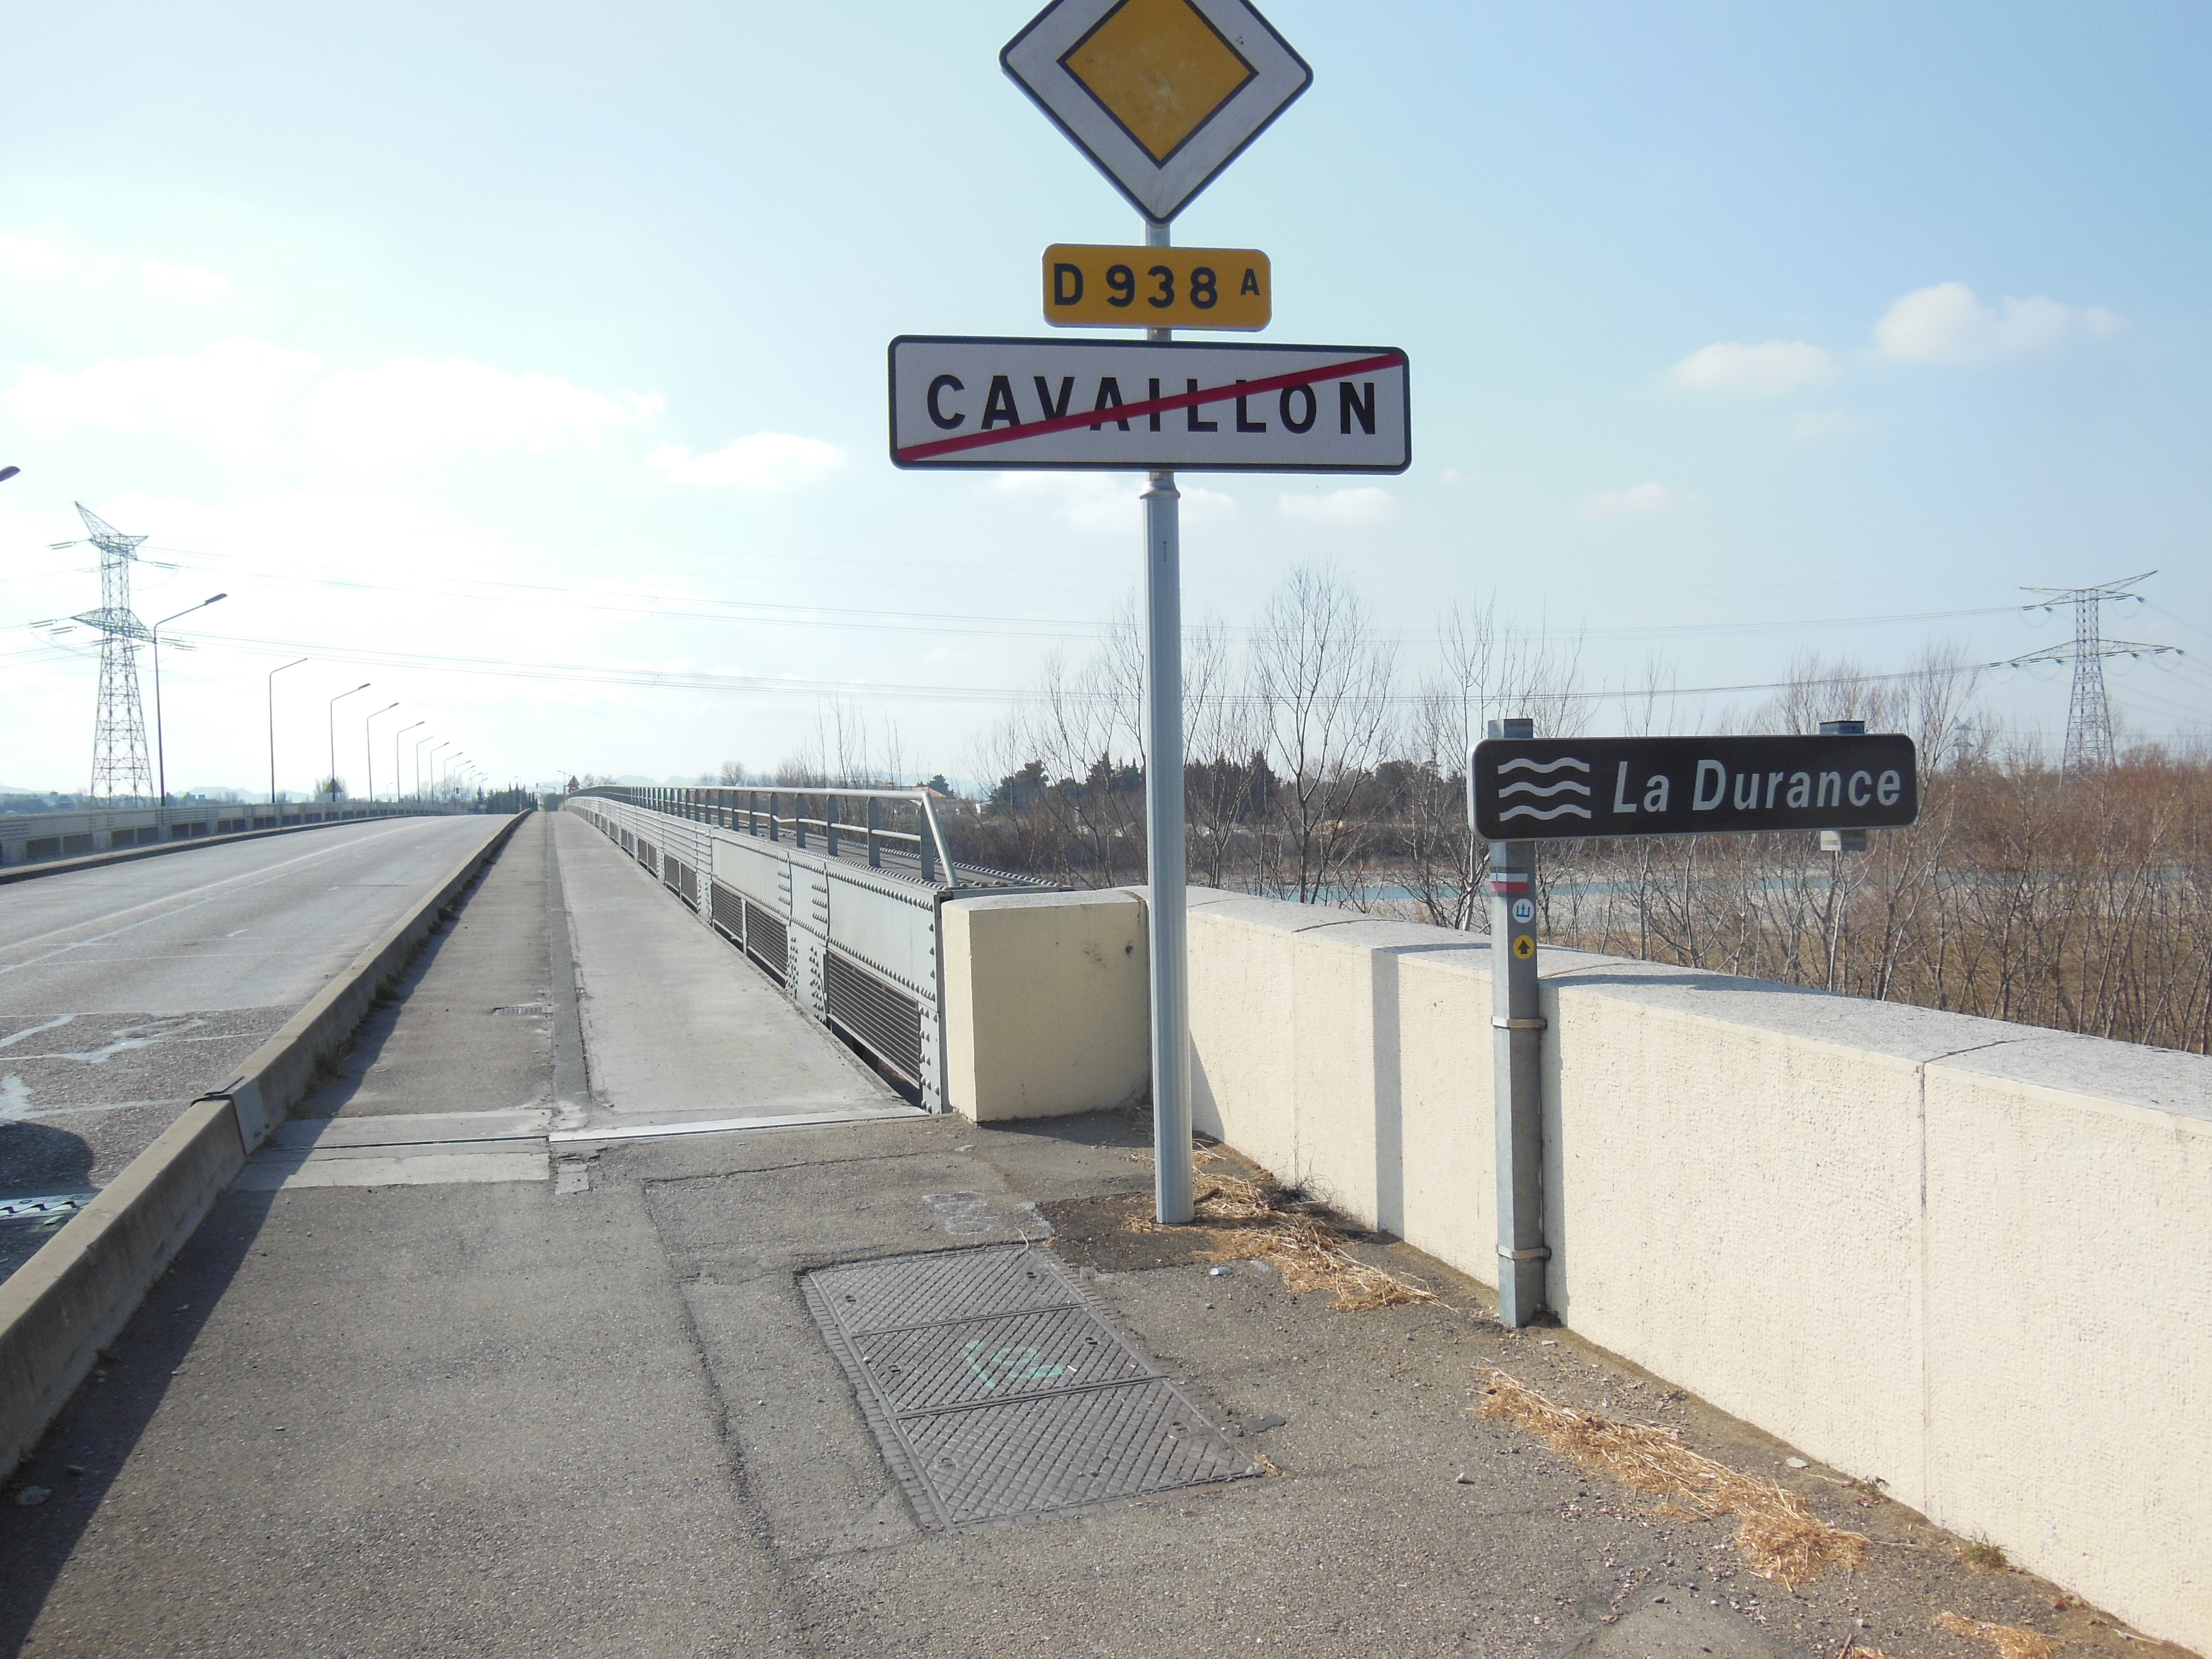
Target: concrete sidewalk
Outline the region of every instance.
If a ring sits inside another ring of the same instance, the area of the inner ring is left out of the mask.
[[[896,1109],[901,1103],[890,1088],[793,1006],[773,982],[743,963],[734,947],[698,921],[636,861],[570,813],[547,814],[572,943],[581,1031],[590,1079],[589,1127],[617,1128],[781,1114]]]
[[[1843,1655],[1847,1641],[1907,1659],[1987,1659],[1989,1650],[1930,1626],[1940,1611],[2062,1633],[2083,1648],[2121,1643],[2030,1578],[1969,1571],[1952,1540],[1761,1437],[1556,1332],[1504,1333],[1475,1287],[1387,1242],[1357,1249],[1436,1290],[1436,1303],[1345,1314],[1249,1262],[1217,1274],[1193,1256],[1199,1239],[1126,1226],[1149,1182],[1142,1121],[1121,1115],[997,1128],[915,1116],[613,1143],[529,1179],[232,1191],[10,1488],[51,1490],[34,1507],[0,1506],[0,1638],[33,1654],[1223,1655],[1273,1649],[1307,1655]],[[1038,1239],[1047,1226],[1087,1291],[1267,1474],[963,1531],[923,1526],[800,1294],[796,1275],[826,1262]],[[517,836],[325,1105],[337,1125],[467,1110],[553,1111],[562,1035],[492,1039],[489,1009],[553,983],[549,817]],[[1698,1449],[1800,1490],[1818,1511],[1875,1539],[1869,1568],[1789,1592],[1745,1571],[1724,1522],[1696,1523],[1577,1468],[1515,1430],[1468,1415],[1492,1364],[1571,1405],[1678,1426]],[[697,1030],[653,1027],[647,999],[596,994],[588,1030],[602,1052],[657,1044],[618,1109],[734,1103],[728,1067],[757,1043],[734,988],[753,971],[729,951],[690,961]],[[583,904],[574,910],[585,986],[608,960]],[[562,837],[563,886],[614,878]],[[818,1030],[809,1075],[847,1063]]]

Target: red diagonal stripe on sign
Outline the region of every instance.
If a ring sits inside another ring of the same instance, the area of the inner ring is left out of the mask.
[[[1402,351],[1394,351],[1215,388],[1184,392],[1099,410],[1085,411],[987,432],[975,432],[896,450],[897,460],[913,461],[991,445],[1048,435],[1062,431],[1103,425],[1170,410],[1258,395],[1402,366],[1407,362]]]

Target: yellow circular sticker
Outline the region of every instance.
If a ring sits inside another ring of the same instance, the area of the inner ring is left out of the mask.
[[[1525,960],[1534,955],[1536,946],[1533,937],[1522,935],[1513,939],[1513,954],[1518,958]]]

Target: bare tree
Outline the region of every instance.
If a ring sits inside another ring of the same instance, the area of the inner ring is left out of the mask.
[[[1265,606],[1252,642],[1253,677],[1271,751],[1283,775],[1282,823],[1274,842],[1270,886],[1304,902],[1346,895],[1373,834],[1364,817],[1373,796],[1373,772],[1390,745],[1395,649],[1377,636],[1358,596],[1333,570],[1296,569]]]

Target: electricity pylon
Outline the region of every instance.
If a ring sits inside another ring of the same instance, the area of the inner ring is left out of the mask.
[[[150,635],[131,608],[131,568],[146,536],[125,535],[78,503],[92,544],[100,550],[101,607],[71,619],[100,631],[100,682],[96,717],[90,793],[95,797],[151,797],[154,788],[137,672],[136,650]]]
[[[2115,757],[2112,714],[2102,666],[2105,659],[2119,656],[2138,657],[2176,652],[2178,647],[2104,638],[2101,629],[2101,605],[2130,599],[2142,603],[2141,595],[2126,591],[2158,572],[2154,570],[2101,585],[2075,588],[2028,587],[2024,590],[2049,596],[2045,602],[2022,608],[2051,611],[2070,603],[2075,616],[2075,637],[2069,645],[2051,647],[2011,660],[2014,666],[2045,662],[2072,662],[2074,673],[2062,765],[2069,772],[2110,766]]]

